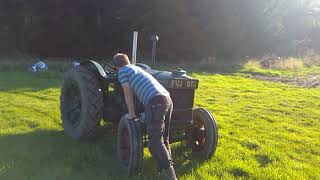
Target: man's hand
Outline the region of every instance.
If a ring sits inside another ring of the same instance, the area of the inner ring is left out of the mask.
[[[132,115],[129,113],[125,115],[125,118],[129,120],[136,119],[138,117],[136,115]]]

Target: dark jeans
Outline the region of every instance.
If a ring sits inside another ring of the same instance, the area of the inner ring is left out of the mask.
[[[149,142],[148,147],[150,152],[152,156],[156,160],[160,167],[160,169],[167,169],[172,164],[172,160],[169,153],[169,126],[172,113],[173,105],[172,101],[170,97],[158,95],[151,99],[145,106],[145,110],[147,130],[149,138]]]

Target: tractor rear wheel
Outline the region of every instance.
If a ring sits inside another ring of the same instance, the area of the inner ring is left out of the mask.
[[[70,136],[76,139],[81,140],[86,140],[91,139],[97,137],[98,129],[100,122],[102,118],[103,100],[103,95],[101,90],[100,83],[95,74],[83,66],[78,66],[73,68],[66,72],[62,86],[61,90],[60,103],[60,108],[63,128],[65,133]]]
[[[119,160],[121,164],[128,172],[130,174],[137,171],[141,170],[142,166],[143,158],[143,144],[141,127],[140,122],[126,119],[123,115],[118,125],[117,138],[117,155]]]
[[[191,127],[187,132],[187,138],[188,136],[187,143],[188,147],[191,149],[192,153],[193,156],[197,156],[202,158],[209,159],[211,158],[215,151],[218,143],[218,130],[216,122],[214,118],[211,114],[210,112],[205,109],[201,108],[197,109],[195,109],[193,113],[193,123]]]

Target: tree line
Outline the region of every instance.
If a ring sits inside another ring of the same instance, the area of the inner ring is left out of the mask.
[[[153,34],[157,34],[160,38],[158,49],[158,54],[163,59],[175,59],[192,60],[207,57],[214,57],[259,56],[269,53],[274,53],[280,56],[300,55],[311,49],[319,53],[320,47],[320,21],[319,6],[312,1],[306,0],[270,0],[264,1],[242,0],[230,0],[226,1],[220,0],[138,0],[57,0],[53,1],[45,0],[1,0],[0,5],[0,53],[9,54],[17,51],[25,53],[36,54],[40,56],[84,56],[88,57],[103,56],[110,56],[117,51],[130,52],[132,39],[132,31],[139,30],[139,56],[149,58],[152,44],[150,38]]]

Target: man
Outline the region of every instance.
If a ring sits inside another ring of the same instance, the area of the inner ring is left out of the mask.
[[[146,119],[147,131],[149,138],[148,148],[152,156],[157,162],[160,167],[161,172],[160,175],[161,179],[176,179],[175,171],[172,166],[172,161],[169,146],[169,127],[173,105],[168,91],[151,75],[139,67],[132,65],[131,64],[127,55],[118,52],[113,58],[118,72],[118,79],[122,86],[124,93],[124,95],[128,110],[127,119],[133,119],[137,117],[135,113],[133,95],[135,94],[140,101],[144,106]]]

